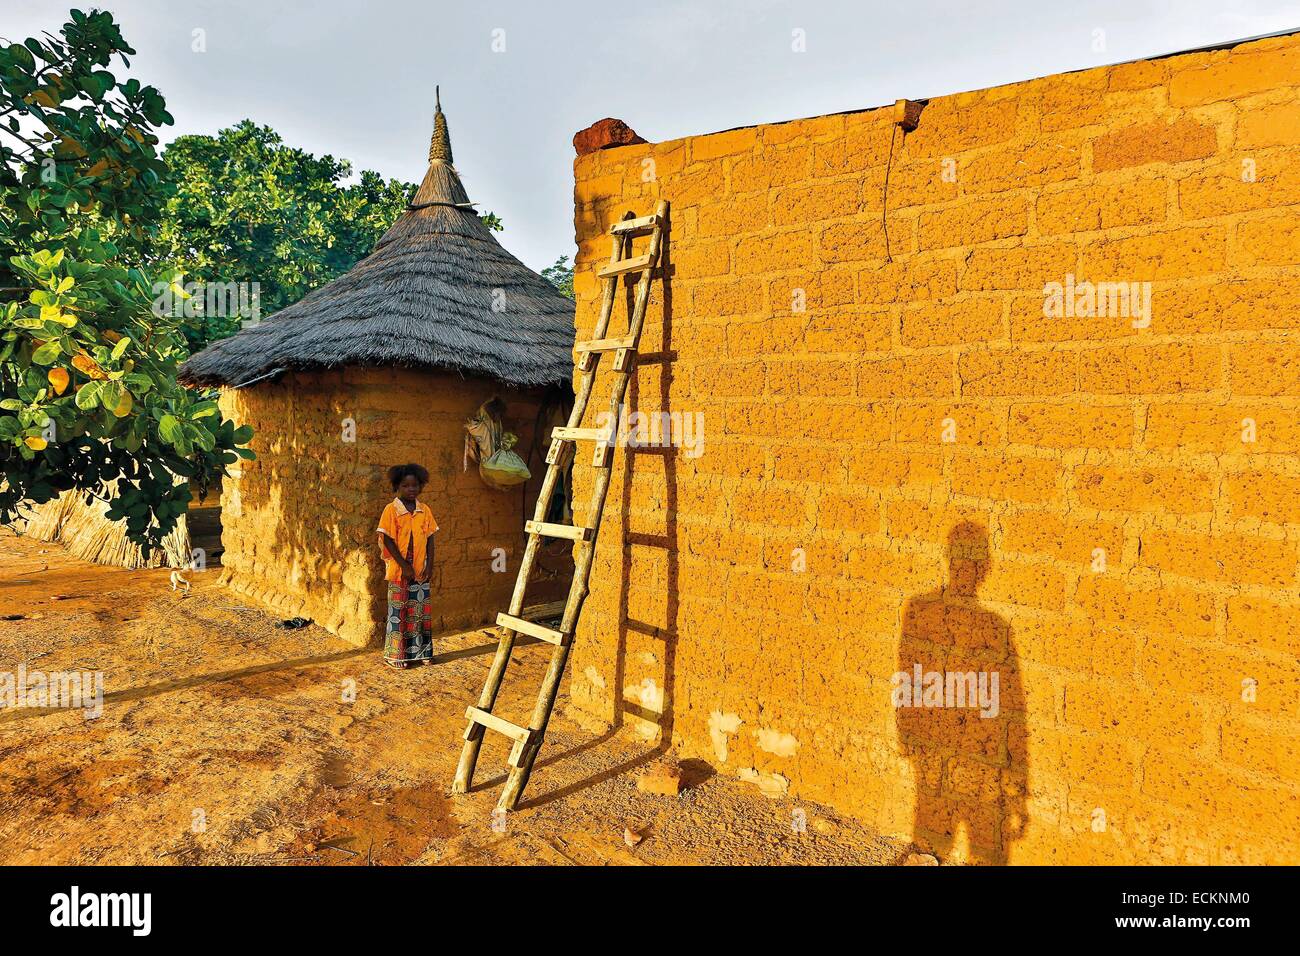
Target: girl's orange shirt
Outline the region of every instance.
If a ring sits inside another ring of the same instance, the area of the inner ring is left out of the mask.
[[[429,508],[417,500],[414,512],[408,512],[400,498],[396,498],[383,509],[377,530],[380,534],[379,544],[386,568],[386,581],[399,584],[402,580],[402,571],[400,565],[390,557],[384,547],[383,533],[394,539],[402,555],[411,555],[411,563],[417,572],[422,571],[426,557],[426,547],[429,536],[438,530],[438,525]]]

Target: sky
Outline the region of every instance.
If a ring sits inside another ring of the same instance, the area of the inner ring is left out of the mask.
[[[537,271],[573,251],[572,135],[606,115],[621,119],[651,141],[960,92],[1300,27],[1300,0],[995,0],[981,3],[932,0],[682,0],[591,3],[482,0],[104,0],[92,5],[113,12],[136,53],[130,74],[161,89],[176,123],[161,134],[212,133],[246,118],[271,126],[292,145],[412,182],[422,178],[431,130],[435,84],[440,86],[458,170],[472,199],[504,220],[503,245]],[[3,0],[0,36],[14,42],[64,23],[70,2]]]

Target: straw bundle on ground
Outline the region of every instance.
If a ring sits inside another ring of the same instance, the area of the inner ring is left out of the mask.
[[[139,546],[126,539],[124,522],[112,521],[105,517],[108,506],[105,502],[94,498],[87,505],[84,495],[76,492],[67,492],[44,504],[32,508],[24,534],[41,541],[59,543],[75,557],[96,563],[134,569],[153,567],[183,568],[189,564],[191,549],[186,517],[182,515],[171,533],[166,536],[160,549],[155,549],[146,562]],[[111,497],[113,490],[111,486],[106,495]]]
[[[408,209],[378,242],[370,255],[350,271],[260,323],[207,347],[183,364],[179,380],[190,385],[242,385],[279,371],[364,366],[390,366],[449,369],[524,387],[567,383],[571,379],[574,303],[501,247],[475,211],[453,164],[446,120],[438,107],[426,174]]]

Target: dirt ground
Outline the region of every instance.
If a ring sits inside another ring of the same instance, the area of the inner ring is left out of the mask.
[[[893,864],[909,850],[820,805],[766,797],[751,785],[688,764],[690,787],[679,798],[641,793],[634,783],[640,768],[660,755],[651,744],[619,734],[596,735],[579,728],[557,711],[523,805],[494,830],[492,816],[508,749],[502,737],[487,735],[474,793],[453,799],[447,792],[460,749],[464,709],[477,696],[495,644],[485,631],[437,639],[438,663],[402,673],[384,667],[378,649],[355,649],[315,626],[281,630],[274,616],[219,586],[216,572],[194,573],[188,597],[170,589],[168,572],[110,569],[72,559],[58,548],[0,531],[0,671],[98,671],[104,674],[103,715],[89,720],[81,709],[0,709],[0,863],[5,864],[749,864]],[[527,645],[517,652],[497,711],[517,719],[528,713],[548,647]],[[802,809],[807,828],[795,833],[796,809]]]

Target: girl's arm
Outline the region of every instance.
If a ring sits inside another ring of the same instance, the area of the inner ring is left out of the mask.
[[[401,553],[395,541],[386,532],[380,532],[384,548],[388,555],[396,561],[406,577],[410,580],[415,580],[416,576],[415,572],[411,564]]]
[[[428,583],[431,579],[434,560],[435,537],[432,532],[428,538],[426,544],[426,557],[424,569],[419,579],[422,583]]]

